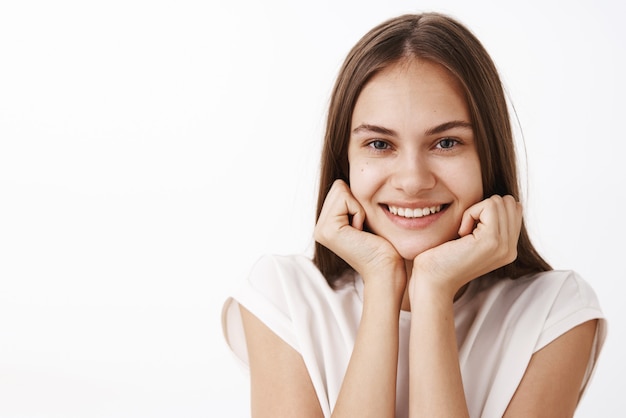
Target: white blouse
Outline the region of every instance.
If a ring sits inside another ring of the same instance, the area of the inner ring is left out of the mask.
[[[454,304],[456,332],[462,376],[470,417],[501,417],[515,392],[534,353],[567,331],[588,320],[599,319],[595,340],[581,389],[582,394],[590,379],[606,336],[606,323],[594,290],[573,271],[552,271],[522,277],[515,280],[503,279],[490,283],[486,280],[475,280]],[[248,357],[238,304],[242,305],[257,317],[276,334],[301,354],[312,381],[325,417],[331,416],[353,348],[362,311],[363,282],[356,273],[346,278],[346,284],[333,291],[312,261],[304,256],[264,256],[257,262],[247,280],[224,304],[222,318],[224,335],[230,347],[243,366],[247,368]],[[397,383],[396,418],[408,417],[408,350],[411,313],[403,310],[400,314],[400,341]]]

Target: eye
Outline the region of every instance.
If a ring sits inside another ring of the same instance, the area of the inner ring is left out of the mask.
[[[437,148],[444,149],[450,149],[459,144],[459,141],[455,139],[451,138],[442,138],[436,145]]]
[[[382,151],[386,150],[390,148],[390,145],[386,142],[382,140],[374,140],[370,142],[369,141],[368,146],[378,151]]]

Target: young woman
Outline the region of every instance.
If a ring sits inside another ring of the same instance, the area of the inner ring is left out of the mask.
[[[224,333],[232,349],[250,370],[252,416],[257,417],[571,417],[594,369],[605,335],[605,321],[593,290],[573,271],[553,271],[534,249],[523,224],[513,140],[505,98],[494,64],[477,39],[458,22],[438,14],[404,15],[384,23],[368,32],[350,52],[340,72],[331,99],[323,152],[314,260],[301,256],[266,256],[257,263],[245,285],[223,306]]]

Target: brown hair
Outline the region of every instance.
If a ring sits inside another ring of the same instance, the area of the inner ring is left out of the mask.
[[[449,17],[434,13],[417,15],[404,15],[388,20],[369,31],[350,51],[339,73],[332,94],[329,108],[321,162],[321,173],[317,209],[318,219],[326,196],[335,179],[342,179],[349,184],[347,151],[353,109],[361,91],[368,81],[381,70],[404,59],[417,58],[429,60],[445,67],[459,80],[465,92],[474,130],[481,167],[484,197],[509,194],[520,200],[514,141],[505,96],[495,65],[480,42],[467,28]],[[527,273],[550,270],[551,266],[537,253],[530,240],[523,224],[518,244],[518,257],[514,262],[495,271],[496,276],[516,278]],[[314,258],[315,263],[331,285],[345,272],[352,269],[346,262],[322,245],[316,242]]]

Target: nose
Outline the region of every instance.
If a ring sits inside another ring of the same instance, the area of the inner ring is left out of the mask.
[[[427,158],[419,155],[406,155],[397,161],[392,178],[392,185],[397,189],[402,191],[408,196],[417,196],[421,191],[432,189],[436,183],[436,176]]]

